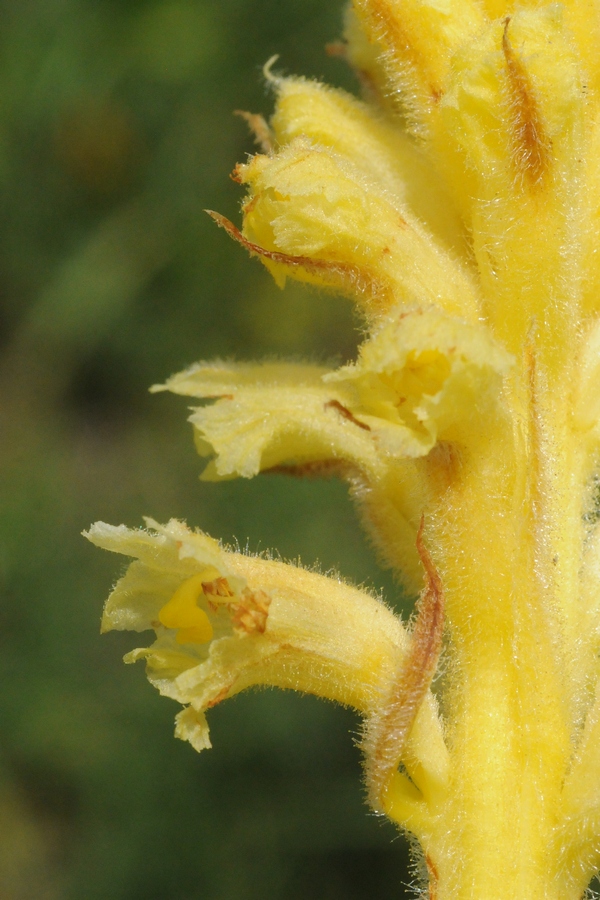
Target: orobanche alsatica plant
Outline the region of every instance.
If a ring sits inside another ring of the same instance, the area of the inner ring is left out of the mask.
[[[107,601],[103,629],[155,630],[156,642],[129,654],[127,661],[145,659],[151,683],[183,705],[175,732],[199,750],[210,746],[204,711],[251,685],[274,685],[312,693],[353,706],[364,718],[365,777],[369,803],[417,838],[427,867],[430,896],[443,900],[564,900],[581,897],[600,862],[600,536],[598,504],[600,450],[600,3],[596,0],[512,5],[501,0],[356,0],[347,14],[343,51],[359,73],[368,103],[313,81],[267,73],[278,94],[271,123],[248,115],[264,151],[237,167],[234,177],[247,188],[242,230],[215,213],[214,217],[283,284],[288,276],[349,295],[364,316],[366,335],[355,362],[335,369],[299,364],[198,363],[158,388],[206,401],[192,415],[198,451],[209,458],[204,479],[250,478],[265,470],[345,478],[381,556],[418,598],[412,623],[404,623],[373,596],[331,578],[276,561],[235,553],[177,521],[140,530],[96,524],[88,535],[96,545],[136,558]],[[430,691],[443,645],[445,674],[435,695]]]

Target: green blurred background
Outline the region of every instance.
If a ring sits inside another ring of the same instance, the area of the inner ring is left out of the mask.
[[[98,636],[101,605],[122,567],[120,559],[92,548],[78,534],[95,519],[136,526],[145,513],[161,521],[173,516],[256,551],[276,547],[282,554],[384,589],[390,602],[399,594],[362,537],[343,485],[336,482],[299,482],[279,476],[215,485],[201,484],[184,401],[167,395],[148,396],[147,387],[200,358],[276,356],[343,361],[355,353],[355,323],[348,303],[291,284],[281,293],[258,262],[249,260],[202,211],[212,207],[239,222],[240,191],[227,175],[254,147],[244,122],[231,114],[235,108],[268,114],[273,104],[261,75],[261,65],[275,52],[283,71],[307,74],[356,90],[352,74],[323,48],[340,34],[341,3],[299,0],[0,0],[0,159],[2,240],[0,247],[0,505],[0,900],[221,900],[398,898],[409,880],[406,844],[391,826],[371,815],[363,802],[356,716],[313,698],[268,691],[244,695],[210,712],[214,749],[201,755],[173,738],[174,703],[159,696],[145,681],[142,665],[125,669],[120,658],[137,640],[133,634]]]

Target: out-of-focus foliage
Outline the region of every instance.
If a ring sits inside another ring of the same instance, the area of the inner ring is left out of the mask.
[[[249,695],[214,711],[211,722],[215,750],[200,757],[172,737],[172,705],[146,690],[143,672],[124,671],[120,661],[128,637],[98,638],[101,603],[116,575],[114,558],[96,553],[78,535],[94,519],[138,525],[144,513],[163,521],[173,515],[256,550],[276,545],[281,552],[377,585],[379,576],[340,483],[298,482],[268,475],[251,483],[199,484],[199,463],[177,399],[147,395],[147,387],[197,359],[235,356],[240,359],[298,356],[345,361],[355,350],[352,313],[343,301],[290,286],[283,292],[201,212],[207,206],[236,219],[239,191],[226,174],[254,145],[233,109],[271,110],[259,68],[276,51],[282,68],[353,88],[352,76],[323,47],[340,32],[340,8],[314,0],[0,0],[0,164],[2,231],[0,250],[0,684],[0,897],[4,900],[176,900],[391,897],[405,861],[393,831],[366,814],[358,784],[359,757],[347,733],[358,728],[353,716],[307,697],[268,693]]]

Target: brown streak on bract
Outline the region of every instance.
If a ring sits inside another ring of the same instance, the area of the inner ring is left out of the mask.
[[[249,127],[256,143],[261,149],[263,153],[268,154],[274,151],[275,144],[274,136],[268,124],[262,115],[256,114],[241,110],[235,110],[234,114],[244,119]]]
[[[292,464],[288,465],[282,464],[276,465],[262,470],[262,474],[282,474],[295,477],[305,477],[309,478],[324,477],[330,477],[336,475],[340,477],[348,477],[356,470],[353,466],[345,460],[332,458],[334,459],[317,460],[307,462],[300,464]]]
[[[220,213],[206,209],[205,212],[234,240],[239,243],[251,254],[270,261],[294,268],[301,268],[309,273],[319,276],[330,276],[332,285],[351,284],[353,288],[352,293],[357,294],[365,300],[366,304],[382,311],[390,306],[392,297],[385,302],[389,290],[372,278],[369,273],[355,265],[317,259],[309,257],[268,250],[245,238],[241,232],[233,223]],[[244,210],[248,211],[249,205]],[[372,299],[370,304],[367,299]]]
[[[324,408],[334,408],[346,419],[365,431],[371,431],[371,427],[355,418],[351,411],[337,400],[335,399],[328,401],[324,404]]]
[[[384,715],[377,725],[366,768],[367,782],[370,802],[377,811],[382,809],[384,796],[390,781],[401,760],[406,741],[425,695],[430,686],[436,670],[442,645],[445,601],[442,582],[423,540],[424,517],[422,516],[416,539],[416,547],[425,571],[426,583],[416,606],[416,617],[411,637],[411,645],[407,655],[400,666]]]
[[[437,900],[437,888],[439,877],[437,868],[430,856],[426,854],[425,859],[429,880],[429,900]]]
[[[402,25],[399,15],[395,15],[388,0],[372,0],[369,4],[371,17],[381,25],[387,38],[387,42],[399,61],[407,60],[418,78],[422,79],[428,71],[429,65],[429,59],[414,46],[406,30]],[[428,84],[427,88],[434,103],[437,104],[443,95],[443,90],[435,84]]]
[[[514,161],[521,174],[527,178],[531,187],[539,186],[549,170],[551,162],[551,143],[546,134],[544,124],[529,75],[523,63],[513,48],[508,37],[508,27],[511,20],[508,16],[504,21],[504,28],[502,40],[502,48],[506,64],[510,97],[510,104],[513,116],[512,127],[512,135],[514,146]]]
[[[314,259],[309,256],[294,256],[288,253],[283,253],[278,250],[268,250],[253,242],[248,240],[235,225],[219,213],[211,209],[204,210],[220,227],[225,229],[228,235],[244,247],[253,255],[262,257],[286,266],[298,266],[316,274],[324,272],[330,272],[337,275],[359,279],[363,279],[363,274],[358,267],[343,263],[329,262],[323,259]]]

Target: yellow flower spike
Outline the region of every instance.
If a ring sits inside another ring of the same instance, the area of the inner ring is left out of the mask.
[[[161,608],[158,619],[166,628],[177,629],[176,639],[178,643],[205,643],[211,640],[213,636],[213,629],[206,612],[197,606],[197,600],[204,590],[203,585],[212,581],[219,576],[215,569],[209,569],[186,580],[177,590],[165,606]]]
[[[363,715],[366,783],[370,802],[418,839],[434,900],[580,900],[600,863],[600,254],[600,4],[523,0],[355,0],[347,19],[347,50],[375,106],[304,79],[270,77],[278,95],[270,131],[260,119],[264,151],[236,169],[236,178],[247,186],[243,232],[216,213],[212,216],[283,284],[288,276],[348,294],[365,314],[367,328],[356,359],[338,369],[306,364],[199,363],[157,388],[201,400],[191,417],[199,453],[211,457],[202,477],[215,480],[275,471],[298,475],[338,475],[346,479],[378,553],[413,595],[421,594],[413,624],[406,627],[376,600],[339,582],[280,563],[233,554],[177,522],[142,533],[96,525],[91,535],[95,543],[136,558],[106,604],[102,628],[156,629],[157,640],[126,658],[146,660],[151,683],[186,707],[177,717],[177,733],[199,749],[210,745],[204,711],[255,683],[295,688],[351,705]],[[206,642],[177,642],[188,628],[200,628],[205,613],[215,633]],[[438,686],[443,722],[431,689],[439,658],[444,660]],[[207,567],[219,574],[205,583]]]

